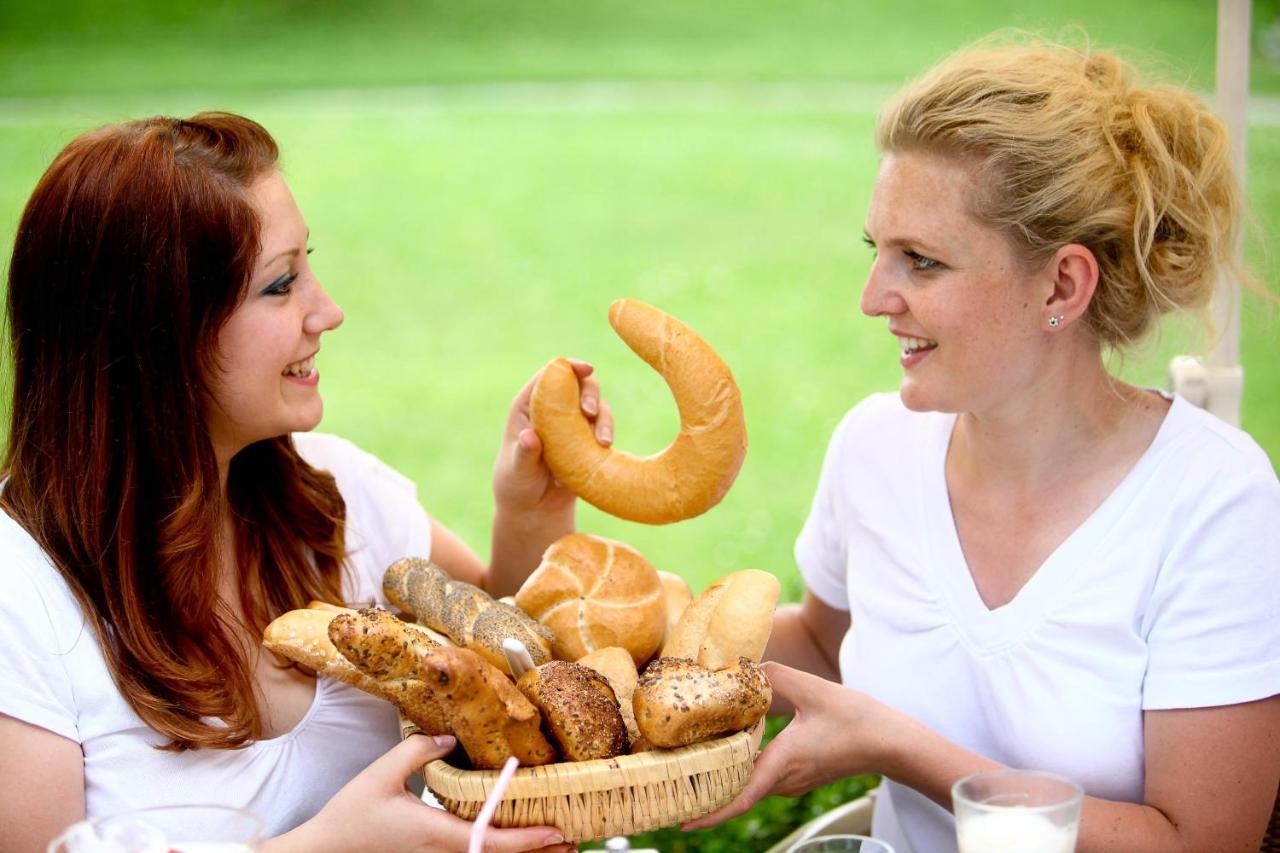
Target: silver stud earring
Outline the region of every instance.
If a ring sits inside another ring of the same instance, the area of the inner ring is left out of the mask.
[[[1055,316],[1051,316],[1048,321],[1048,325],[1052,328],[1056,328],[1060,326],[1063,318],[1060,314]]]

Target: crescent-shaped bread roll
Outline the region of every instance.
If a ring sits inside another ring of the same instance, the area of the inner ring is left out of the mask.
[[[661,654],[662,658],[687,658],[713,671],[733,664],[740,656],[759,663],[772,630],[772,620],[781,587],[776,577],[767,572],[749,569],[733,573],[720,579],[691,602],[667,638]]]
[[[662,452],[643,458],[598,444],[592,427],[581,411],[579,381],[568,360],[556,359],[543,368],[531,395],[531,421],[541,440],[545,461],[559,482],[601,510],[624,519],[652,524],[665,524],[697,516],[718,503],[728,491],[741,466],[747,447],[746,429],[740,394],[728,367],[711,346],[678,319],[635,299],[616,299],[609,309],[609,321],[626,344],[664,377],[678,407],[681,425],[677,438]]]

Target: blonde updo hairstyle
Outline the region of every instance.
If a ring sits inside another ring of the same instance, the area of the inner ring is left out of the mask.
[[[1160,315],[1178,308],[1205,309],[1221,267],[1235,268],[1234,254],[1242,207],[1226,129],[1201,100],[1180,88],[1140,84],[1133,66],[1114,55],[1047,43],[980,43],[951,56],[900,93],[882,112],[875,137],[883,152],[927,151],[971,158],[978,163],[977,192],[969,201],[974,216],[1005,235],[1029,266],[1046,263],[1060,246],[1077,242],[1093,251],[1099,266],[1099,284],[1083,320],[1101,343],[1114,346],[1135,342],[1153,327]]]

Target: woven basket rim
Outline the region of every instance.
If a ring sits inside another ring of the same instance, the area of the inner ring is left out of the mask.
[[[561,762],[517,769],[504,792],[504,800],[529,799],[625,788],[665,782],[677,778],[724,769],[753,759],[763,732],[764,718],[750,728],[713,740],[675,749],[656,749],[604,759],[576,762]],[[470,801],[485,799],[499,777],[500,770],[463,770],[437,758],[424,766],[423,774],[428,785],[438,797]]]

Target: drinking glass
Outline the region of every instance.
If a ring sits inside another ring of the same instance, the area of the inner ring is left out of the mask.
[[[47,853],[254,853],[263,841],[265,829],[263,822],[249,811],[235,807],[215,805],[173,805],[147,808],[129,812],[93,818],[73,824],[47,846]]]
[[[1084,793],[1081,786],[1065,777],[1038,771],[1001,770],[980,772],[960,780],[951,788],[959,853],[1074,853]]]
[[[893,848],[881,841],[865,836],[844,834],[838,835],[816,836],[799,842],[790,848],[786,853],[894,853]]]

